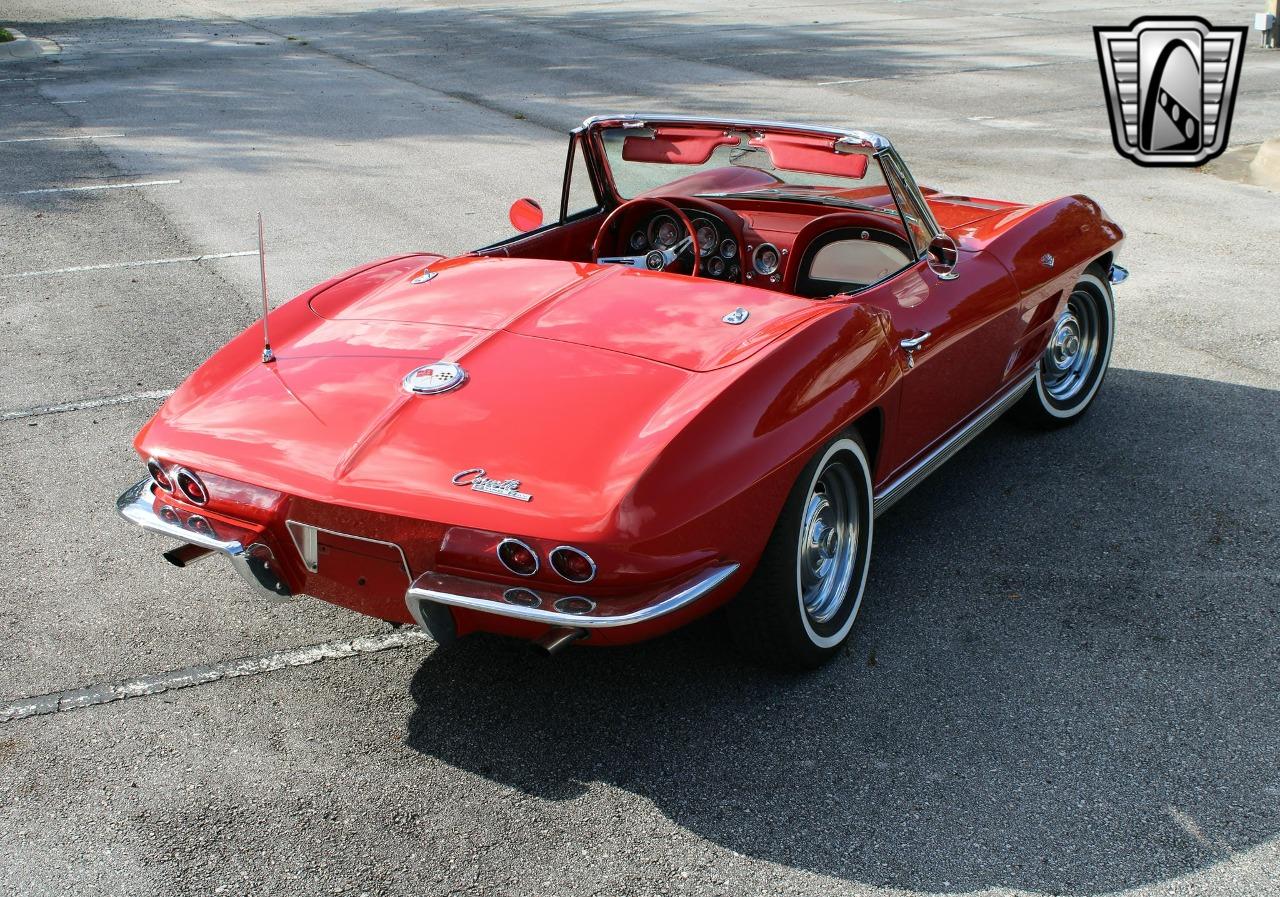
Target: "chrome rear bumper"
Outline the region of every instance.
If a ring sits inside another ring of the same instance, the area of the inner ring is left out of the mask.
[[[736,562],[705,568],[683,582],[611,600],[612,612],[602,612],[593,599],[523,587],[515,587],[429,571],[414,580],[404,596],[406,607],[416,623],[431,632],[440,631],[439,620],[429,621],[451,606],[558,627],[585,629],[620,627],[643,623],[674,612],[698,600],[725,582],[740,568]],[[270,602],[288,601],[294,595],[282,576],[269,546],[257,539],[258,531],[242,523],[239,540],[225,540],[187,528],[156,513],[152,482],[148,477],[128,489],[116,500],[119,516],[145,530],[182,541],[183,548],[166,554],[178,565],[198,558],[203,550],[225,555],[256,595]]]
[[[167,536],[197,547],[225,555],[256,595],[272,602],[290,601],[293,595],[288,585],[275,572],[276,562],[269,547],[259,541],[246,546],[239,540],[225,541],[187,529],[163,519],[155,512],[150,478],[143,480],[126,490],[117,500],[117,510],[121,517],[145,530]]]
[[[553,626],[585,629],[627,626],[645,622],[675,612],[702,597],[720,585],[739,569],[738,563],[706,568],[690,579],[647,596],[638,597],[630,602],[635,608],[619,613],[599,613],[594,601],[587,601],[591,608],[577,613],[555,608],[571,597],[523,587],[507,587],[482,581],[436,573],[427,573],[417,579],[406,593],[406,603],[414,619],[425,628],[431,629],[424,616],[423,603],[443,604]],[[512,603],[517,598],[526,603]]]

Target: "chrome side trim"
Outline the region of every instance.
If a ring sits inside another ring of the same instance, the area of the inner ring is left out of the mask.
[[[892,481],[876,495],[874,512],[877,517],[886,511],[997,419],[1025,394],[1034,381],[1036,375],[1033,371],[988,405],[968,422],[909,469]]]
[[[421,605],[425,602],[449,605],[554,626],[577,628],[609,628],[641,623],[672,613],[702,597],[724,582],[740,568],[737,563],[722,566],[709,568],[683,584],[672,588],[651,605],[626,614],[608,615],[574,614],[510,604],[503,601],[477,597],[425,586],[422,581],[436,574],[426,574],[413,584],[406,593],[406,604],[414,619],[426,628]]]
[[[1125,268],[1121,266],[1113,264],[1110,268],[1108,277],[1109,281],[1112,285],[1117,285],[1126,281],[1129,276],[1129,271]]]
[[[259,542],[247,547],[235,540],[226,541],[190,530],[162,519],[153,511],[150,488],[152,480],[148,477],[126,490],[117,500],[117,511],[123,519],[145,530],[179,540],[185,543],[224,554],[257,596],[273,603],[290,600],[293,596],[287,585],[271,570],[275,560],[267,546]]]

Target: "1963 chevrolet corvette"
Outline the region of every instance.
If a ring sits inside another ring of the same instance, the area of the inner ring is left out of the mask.
[[[721,607],[738,644],[761,661],[792,667],[814,667],[839,648],[856,620],[869,568],[875,518],[1006,410],[1049,427],[1075,421],[1096,398],[1115,338],[1112,286],[1127,275],[1112,261],[1124,234],[1091,198],[1076,195],[1033,206],[919,188],[890,142],[875,133],[782,123],[659,115],[593,117],[570,135],[559,214],[548,224],[530,199],[512,205],[516,237],[452,258],[417,252],[373,262],[326,281],[276,309],[214,354],[168,399],[135,440],[150,475],[124,493],[117,508],[128,521],[182,542],[165,556],[178,566],[220,552],[264,598],[311,595],[395,623],[418,622],[442,645],[473,631],[504,632],[555,650],[573,641],[610,646],[654,637]]]

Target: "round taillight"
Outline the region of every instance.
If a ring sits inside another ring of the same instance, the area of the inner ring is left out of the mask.
[[[165,470],[163,466],[158,460],[152,458],[147,461],[147,468],[156,486],[164,491],[172,493],[174,489],[173,481]]]
[[[576,583],[585,583],[590,581],[596,576],[596,565],[589,555],[578,549],[568,546],[560,546],[552,551],[549,557],[551,565],[557,574],[568,581]]]
[[[595,609],[595,604],[589,599],[579,596],[571,596],[559,599],[554,605],[555,609],[563,613],[575,615],[584,615],[589,613]]]
[[[176,526],[181,525],[181,519],[175,510],[171,506],[165,505],[158,510],[158,516],[166,523]]]
[[[509,571],[521,576],[531,576],[539,570],[539,561],[537,553],[528,545],[516,539],[506,538],[501,541],[497,548],[497,554],[500,561]]]
[[[208,493],[200,479],[192,472],[185,468],[178,468],[175,472],[175,479],[178,489],[193,503],[197,505],[204,505],[209,499]]]
[[[211,524],[204,517],[197,515],[192,515],[187,519],[186,524],[189,529],[199,534],[211,537],[214,537],[215,533]]]

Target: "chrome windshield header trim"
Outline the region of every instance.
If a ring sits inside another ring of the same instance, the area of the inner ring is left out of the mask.
[[[827,135],[837,138],[841,150],[846,152],[855,147],[877,152],[891,148],[891,142],[881,135],[868,131],[779,121],[748,119],[734,119],[658,113],[627,113],[623,114],[592,116],[584,121],[582,127],[589,130],[608,126],[627,127],[641,127],[651,124],[697,124],[745,130],[780,130]]]
[[[421,607],[423,602],[449,605],[554,626],[585,628],[608,628],[637,624],[674,612],[707,594],[725,581],[740,568],[737,563],[706,569],[693,578],[663,594],[654,604],[626,614],[610,615],[576,614],[544,609],[540,607],[515,605],[500,599],[504,588],[496,585],[498,600],[467,595],[433,586],[432,582],[463,585],[477,581],[430,573],[419,578],[406,593],[406,605],[418,624],[426,628]],[[558,600],[576,595],[557,595]]]

